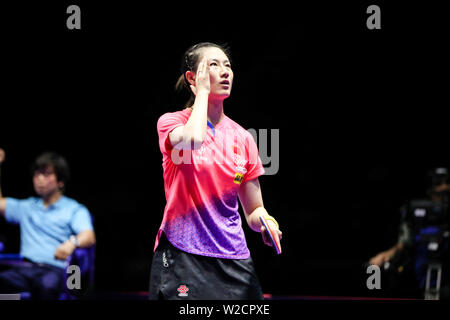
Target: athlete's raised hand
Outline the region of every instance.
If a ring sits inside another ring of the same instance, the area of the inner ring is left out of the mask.
[[[190,85],[191,89],[195,96],[199,92],[203,90],[209,94],[210,90],[210,82],[209,67],[208,62],[206,57],[204,57],[199,64],[197,70],[195,81],[195,85]]]

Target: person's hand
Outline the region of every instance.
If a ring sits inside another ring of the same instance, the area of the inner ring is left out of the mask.
[[[71,241],[67,240],[67,241],[61,244],[57,249],[55,253],[55,258],[59,260],[66,260],[73,252],[76,248],[75,243],[74,245]]]
[[[446,183],[444,183],[440,185],[435,187],[435,192],[439,193],[442,192],[449,191],[450,189],[450,185]]]
[[[380,266],[386,262],[388,262],[392,257],[392,255],[385,251],[378,254],[370,259],[369,262],[370,265],[375,265]]]
[[[194,85],[190,85],[190,87],[195,96],[197,93],[203,90],[209,94],[210,90],[210,82],[209,67],[208,62],[206,57],[204,57],[198,66],[195,81],[195,87]]]
[[[261,233],[263,240],[264,243],[269,246],[273,246],[268,233],[269,231],[263,226],[261,226]],[[278,228],[274,222],[270,220],[267,220],[267,222],[272,230],[274,230],[280,241],[282,238],[282,233]]]
[[[1,147],[0,149],[0,165],[2,164],[5,159],[5,152]]]

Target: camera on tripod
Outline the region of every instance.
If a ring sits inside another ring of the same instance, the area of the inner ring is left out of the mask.
[[[427,257],[430,259],[441,259],[445,253],[445,242],[449,235],[449,214],[445,204],[436,203],[430,200],[414,200],[410,202],[410,207],[411,221],[414,240],[415,243],[425,245],[427,252]]]
[[[448,198],[450,186],[447,168],[437,168],[430,172],[428,176],[429,180],[428,194],[431,199],[421,200],[414,200],[410,201],[406,219],[411,228],[413,245],[417,259],[416,267],[423,266],[423,272],[426,268],[426,277],[424,281],[425,293],[425,299],[430,299],[434,300],[439,299],[439,293],[441,286],[443,264],[447,263],[449,256],[449,238],[450,232],[449,227],[450,217],[448,207]]]

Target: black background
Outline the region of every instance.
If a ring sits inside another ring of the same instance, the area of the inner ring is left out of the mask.
[[[425,171],[435,166],[449,166],[447,106],[449,65],[448,34],[444,8],[430,2],[414,3],[408,1],[347,3],[343,1],[306,3],[261,2],[241,4],[213,2],[177,3],[57,1],[2,5],[2,87],[0,119],[0,147],[6,150],[7,160],[2,167],[3,195],[22,198],[34,195],[28,168],[37,154],[47,150],[57,151],[67,157],[73,172],[67,195],[86,205],[94,216],[97,239],[96,286],[97,291],[147,291],[153,245],[165,205],[160,151],[157,142],[156,121],[164,112],[181,110],[186,97],[174,92],[174,85],[179,75],[179,61],[187,47],[200,41],[227,42],[231,48],[235,78],[232,95],[224,104],[225,113],[245,128],[280,130],[280,167],[277,175],[260,177],[266,209],[279,220],[283,235],[283,255],[277,256],[261,242],[260,235],[243,226],[264,292],[280,295],[369,295],[362,264],[373,255],[395,244],[399,219],[398,208],[407,198],[422,196],[425,190]],[[381,6],[382,30],[368,30],[366,9],[371,3]],[[66,9],[72,3],[81,7],[82,30],[68,30]],[[10,251],[18,250],[18,230],[0,221],[0,232],[8,235],[7,246]]]

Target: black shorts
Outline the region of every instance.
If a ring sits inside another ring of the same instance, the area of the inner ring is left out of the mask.
[[[160,299],[177,300],[264,300],[260,284],[255,271],[252,259],[224,259],[191,254],[175,248],[162,233],[160,242],[153,258],[150,277],[149,300],[156,300]]]

